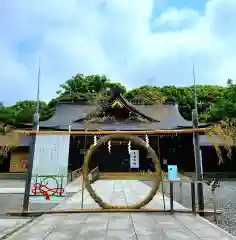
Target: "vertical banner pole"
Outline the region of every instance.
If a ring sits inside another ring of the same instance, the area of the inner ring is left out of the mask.
[[[31,185],[32,174],[33,168],[34,155],[35,147],[36,138],[36,134],[33,134],[32,137],[30,146],[30,150],[28,162],[27,176],[25,185],[25,189],[23,203],[23,212],[28,211],[29,209],[29,200]]]
[[[24,196],[23,203],[23,211],[28,211],[29,209],[29,199],[31,187],[32,174],[33,170],[34,153],[35,149],[36,138],[36,134],[33,134],[32,137],[30,147],[30,151],[28,161],[27,177],[26,179]],[[41,67],[41,60],[39,56],[39,65],[37,83],[37,99],[36,112],[35,112],[32,124],[32,129],[35,130],[39,130],[39,99],[40,85]]]
[[[203,188],[201,170],[201,157],[200,152],[199,137],[199,133],[195,133],[194,131],[193,136],[194,155],[195,161],[195,181],[197,181],[197,185],[198,201],[199,210],[203,211],[204,209],[204,201]],[[192,116],[193,128],[197,128],[198,126],[197,112],[195,108],[192,112]],[[205,214],[202,212],[201,211],[200,216],[202,216]]]

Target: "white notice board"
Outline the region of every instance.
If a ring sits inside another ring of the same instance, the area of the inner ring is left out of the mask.
[[[130,155],[130,168],[139,168],[139,150],[131,150]]]

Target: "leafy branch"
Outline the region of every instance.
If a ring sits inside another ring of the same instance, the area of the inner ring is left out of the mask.
[[[227,157],[230,158],[232,157],[232,150],[234,146],[235,148],[236,138],[236,118],[231,118],[233,119],[228,119],[222,120],[218,123],[209,127],[207,130],[206,135],[208,136],[209,140],[215,148],[217,155],[219,159],[219,163],[223,163],[222,151],[217,141],[216,136],[219,139],[227,153]]]

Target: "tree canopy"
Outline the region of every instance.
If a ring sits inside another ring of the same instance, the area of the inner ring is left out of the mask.
[[[85,76],[82,74],[77,74],[59,86],[56,98],[47,103],[40,101],[40,120],[44,120],[49,118],[53,114],[54,108],[58,102],[63,101],[92,102],[97,102],[108,98],[110,92],[113,87],[119,87],[123,95],[130,101],[137,104],[147,104],[171,102],[178,103],[180,112],[184,118],[191,121],[191,111],[194,107],[193,86],[184,87],[168,86],[163,87],[146,85],[127,91],[125,86],[117,82],[113,82],[104,75],[93,75]],[[236,118],[236,86],[231,79],[228,79],[226,87],[213,85],[197,85],[198,108],[201,121],[210,121],[212,122],[222,120],[228,118]],[[26,101],[20,101],[15,104],[10,106],[6,106],[2,103],[0,103],[0,122],[17,126],[20,126],[22,123],[31,122],[36,108],[36,101],[24,100]]]
[[[24,123],[32,122],[34,113],[35,113],[37,103],[38,102],[34,101],[24,100],[26,101],[20,101],[13,105],[6,107],[4,106],[0,107],[0,121],[6,124],[15,125],[13,126],[18,126]],[[48,104],[42,101],[40,101],[39,106],[40,119],[43,120],[48,118],[52,115],[53,111],[48,105]]]

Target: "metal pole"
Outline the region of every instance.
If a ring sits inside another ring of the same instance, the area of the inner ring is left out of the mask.
[[[166,209],[165,198],[165,197],[164,180],[162,175],[161,180],[162,196],[163,203],[164,209],[164,210]],[[160,138],[161,137],[157,136],[157,145],[158,149],[157,147],[159,161],[161,160],[160,145]],[[163,162],[162,161],[163,173],[165,169],[164,168],[164,162]],[[164,161],[164,158],[163,160]]]
[[[201,166],[202,166],[201,161],[201,155],[199,141],[199,133],[195,132],[194,131],[193,136],[194,151],[195,163],[195,172],[196,174],[195,179],[197,182],[197,186],[198,200],[199,210],[202,211],[204,210],[204,203],[203,186],[201,180],[202,182],[202,176],[201,171],[202,173]],[[194,108],[195,108],[192,112],[192,118],[193,128],[198,128],[199,123],[198,122],[198,104],[197,95],[196,84],[195,67],[194,60],[192,56],[192,70],[194,85]],[[203,216],[203,213],[199,215]]]
[[[196,214],[196,203],[195,198],[196,200],[195,187],[195,182],[191,182],[191,194],[192,204],[192,208],[193,214],[197,215]]]
[[[181,180],[180,180],[179,185],[180,195],[180,199],[179,200],[181,204],[183,201],[183,188]]]
[[[29,209],[29,199],[31,187],[32,174],[33,166],[34,155],[36,138],[36,134],[33,134],[32,137],[30,147],[30,152],[28,162],[27,176],[25,185],[25,189],[23,203],[23,211],[28,211]],[[41,75],[40,68],[40,57],[39,60],[39,66],[37,84],[37,100],[36,111],[34,115],[33,120],[32,128],[33,130],[37,130],[39,123],[39,98],[40,80],[40,73]]]
[[[37,124],[39,124],[39,105],[40,89],[40,84],[41,68],[41,60],[39,56],[39,67],[38,72],[37,91],[37,102],[36,109],[36,113],[38,117],[37,120]]]
[[[197,97],[196,84],[196,80],[195,69],[194,60],[192,56],[192,69],[193,79],[194,83],[193,81],[194,87],[194,107],[196,111],[197,115],[197,119],[198,117],[198,112]]]
[[[174,211],[174,199],[173,186],[173,182],[171,181],[169,182],[170,186],[170,212],[173,213]]]
[[[201,160],[200,151],[199,138],[199,134],[197,133],[193,133],[194,154],[195,160],[195,179],[197,182],[197,186],[198,200],[199,210],[202,211],[204,210],[204,202],[203,187],[202,182],[199,181],[202,181],[201,170]],[[193,121],[193,127],[197,127],[198,126],[198,122],[196,113],[196,109],[194,109],[192,113]],[[203,213],[201,213],[199,214],[203,216]]]
[[[162,178],[161,183],[162,187],[161,185],[162,191],[162,198],[163,202],[164,210],[166,209],[165,201],[165,197],[164,184],[163,180]]]
[[[33,168],[33,164],[34,154],[36,138],[36,134],[33,134],[32,137],[30,147],[30,152],[28,162],[27,178],[26,179],[25,188],[23,204],[23,211],[28,211],[29,207],[29,198],[31,186],[32,172]]]

